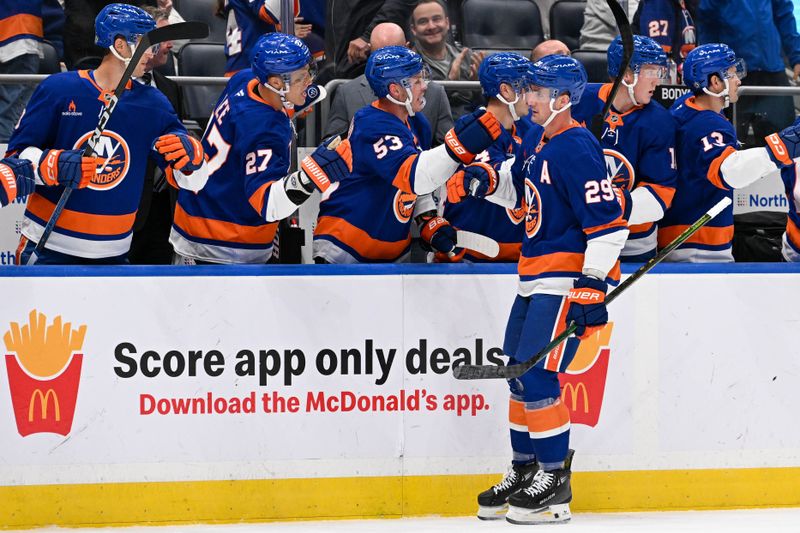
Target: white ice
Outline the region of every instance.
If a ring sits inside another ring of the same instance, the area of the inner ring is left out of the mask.
[[[485,522],[470,517],[448,518],[416,518],[398,519],[321,521],[218,525],[192,525],[153,527],[93,528],[90,533],[254,533],[258,532],[275,533],[398,533],[402,532],[423,533],[512,533],[526,530],[565,533],[671,533],[679,532],[726,533],[750,533],[757,531],[772,533],[800,533],[800,508],[782,509],[755,509],[751,510],[627,513],[613,513],[603,514],[583,513],[575,514],[569,524],[555,525],[519,526],[500,521]],[[78,531],[64,528],[46,528],[29,531],[40,533]]]

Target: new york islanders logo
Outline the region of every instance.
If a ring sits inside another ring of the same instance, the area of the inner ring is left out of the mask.
[[[54,433],[66,436],[71,432],[77,398],[83,357],[81,353],[86,329],[85,324],[73,329],[70,322],[62,323],[62,317],[57,315],[49,326],[45,315],[34,309],[29,314],[29,324],[10,323],[10,327],[3,337],[7,352],[5,356],[8,382],[18,433],[23,437],[36,433]]]
[[[107,190],[112,189],[120,184],[126,176],[130,165],[130,151],[126,141],[117,133],[111,130],[104,130],[95,147],[95,154],[101,161],[96,174],[87,188],[95,190]],[[77,141],[74,146],[75,149],[85,149],[88,141],[93,132],[88,132]]]
[[[406,223],[410,221],[414,210],[417,195],[412,193],[408,193],[398,190],[393,201],[393,209],[396,219],[401,223]]]
[[[538,232],[541,226],[541,198],[538,190],[531,180],[526,178],[525,183],[525,229],[526,235],[530,238],[534,237]]]
[[[627,158],[621,153],[615,150],[609,149],[603,149],[607,175],[613,185],[619,188],[625,188],[630,191],[633,187],[635,179],[635,173],[631,164]]]
[[[515,225],[519,225],[524,220],[526,215],[526,211],[525,207],[520,207],[513,209],[507,208],[506,213],[510,221]]]

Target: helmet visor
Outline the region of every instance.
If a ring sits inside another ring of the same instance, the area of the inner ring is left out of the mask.
[[[641,67],[639,71],[639,77],[642,79],[646,79],[650,80],[655,79],[659,81],[659,83],[664,83],[667,79],[668,71],[666,67],[658,65],[646,64]]]
[[[530,86],[528,93],[528,95],[533,102],[549,102],[552,97],[554,97],[554,91],[551,89],[546,87],[536,86]]]
[[[736,76],[739,80],[743,80],[746,76],[747,72],[745,63],[743,59],[739,58],[732,66],[722,73],[724,79],[731,79]]]

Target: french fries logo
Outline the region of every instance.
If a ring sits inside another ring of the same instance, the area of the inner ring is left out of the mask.
[[[9,386],[18,432],[23,437],[36,433],[54,433],[66,436],[71,430],[78,392],[83,355],[79,353],[82,349],[86,328],[85,324],[73,329],[71,322],[62,322],[61,316],[56,316],[48,327],[46,316],[34,309],[29,314],[28,324],[11,323],[9,329],[3,337],[7,352],[5,357]]]
[[[561,399],[570,411],[571,423],[587,425],[593,427],[598,423],[603,400],[610,353],[610,339],[614,324],[610,321],[606,326],[581,342],[574,358],[565,372],[559,375],[561,387]]]

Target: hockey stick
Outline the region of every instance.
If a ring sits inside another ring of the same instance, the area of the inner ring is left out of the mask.
[[[465,248],[479,253],[490,258],[495,258],[499,253],[499,244],[495,240],[483,235],[469,231],[457,230],[456,237],[457,235],[456,247],[461,248]]]
[[[106,100],[105,107],[101,112],[98,124],[87,143],[87,147],[84,152],[84,157],[90,157],[94,154],[96,145],[102,135],[119,100],[141,59],[145,52],[152,46],[165,41],[192,39],[201,39],[209,36],[209,28],[205,23],[193,21],[173,24],[155,29],[142,36],[115,90]],[[72,186],[66,186],[52,213],[34,250],[27,261],[28,266],[34,264],[43,250],[73,190]]]
[[[508,366],[486,365],[461,365],[452,367],[453,374],[456,379],[466,380],[499,378],[506,379],[517,379],[543,359],[554,349],[575,332],[576,326],[573,322],[570,325],[530,359],[517,365]],[[665,258],[671,252],[732,203],[729,198],[724,198],[709,210],[671,242],[655,256],[637,270],[608,295],[605,301],[608,305],[613,301],[646,273]]]
[[[634,49],[633,36],[630,24],[627,15],[617,0],[607,0],[608,5],[611,10],[620,33],[621,38],[623,45],[623,56],[619,71],[614,81],[600,116],[604,120],[609,112],[615,97],[621,84],[632,57]]]

